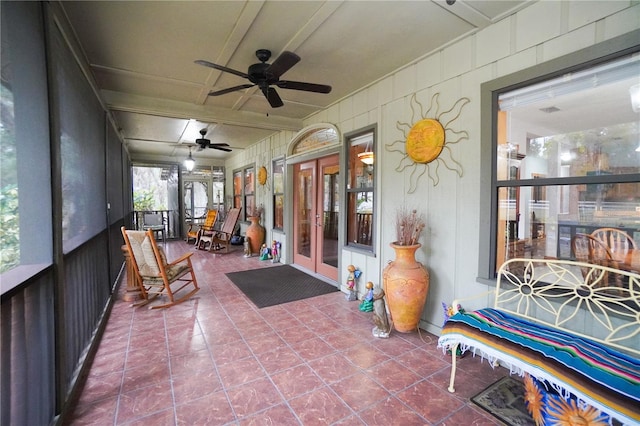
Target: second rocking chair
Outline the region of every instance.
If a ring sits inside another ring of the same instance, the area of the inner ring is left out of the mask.
[[[164,252],[156,243],[152,230],[144,231],[127,230],[122,226],[121,231],[132,262],[143,301],[135,306],[146,305],[160,296],[168,300],[165,304],[151,305],[150,309],[166,308],[185,301],[195,294],[199,289],[196,278],[190,258],[194,253],[187,253],[172,262],[168,263]],[[187,289],[190,285],[193,289]]]

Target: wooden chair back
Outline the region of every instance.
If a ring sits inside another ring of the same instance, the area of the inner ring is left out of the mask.
[[[227,234],[233,234],[238,222],[240,214],[241,208],[233,208],[229,210],[229,211],[221,227],[220,231]]]
[[[220,229],[201,236],[197,244],[197,249],[204,249],[208,247],[208,251],[215,250],[220,250],[224,248],[227,253],[229,250],[229,246],[239,218],[241,209],[239,208],[232,208],[228,212]]]
[[[573,252],[576,261],[609,267],[610,268],[618,269],[618,263],[607,246],[591,235],[580,233],[576,233],[571,242]],[[621,279],[621,275],[608,272],[605,272],[605,279],[601,280],[599,285],[608,285],[618,287],[622,286]],[[588,268],[582,268],[583,277],[588,280],[590,279],[587,275],[589,272]]]
[[[143,301],[135,306],[146,305],[159,296],[165,297],[168,301],[158,305],[153,305],[150,309],[165,308],[185,301],[199,290],[196,278],[190,258],[194,253],[187,253],[172,262],[167,262],[165,253],[157,244],[152,230],[143,231],[129,230],[122,226],[121,230],[136,277]],[[193,286],[192,290],[185,292],[181,291],[188,286]]]
[[[208,210],[205,220],[202,226],[202,229],[206,231],[212,231],[214,228],[215,223],[218,215],[218,211],[216,210]]]
[[[600,228],[592,232],[591,236],[595,238],[607,247],[614,257],[619,258],[619,255],[623,255],[632,249],[637,249],[637,244],[627,233],[619,229],[606,227],[607,228]]]

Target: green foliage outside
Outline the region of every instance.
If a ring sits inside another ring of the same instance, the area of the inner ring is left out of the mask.
[[[19,265],[20,261],[19,240],[18,189],[16,184],[3,186],[0,193],[0,274]]]
[[[0,205],[0,274],[20,265],[19,223],[16,154],[13,94],[5,85],[3,78],[3,83],[0,87]]]
[[[153,190],[143,190],[135,190],[133,195],[134,203],[134,210],[139,211],[150,211],[155,209],[154,192]]]

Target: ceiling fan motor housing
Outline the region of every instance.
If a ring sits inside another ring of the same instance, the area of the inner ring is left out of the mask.
[[[268,75],[266,71],[270,66],[270,64],[264,63],[258,63],[250,66],[248,71],[249,79],[252,83],[257,84],[264,82],[273,83],[279,80],[271,75]]]

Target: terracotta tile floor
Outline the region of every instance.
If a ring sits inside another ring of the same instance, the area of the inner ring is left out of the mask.
[[[133,308],[120,297],[113,309],[103,338],[73,416],[72,425],[449,425],[492,425],[501,424],[472,403],[468,399],[507,373],[503,368],[492,369],[487,363],[468,355],[460,360],[455,395],[447,391],[451,361],[436,347],[437,337],[426,332],[406,334],[392,332],[390,339],[377,339],[371,336],[371,314],[358,311],[359,302],[348,302],[340,292],[258,310],[226,276],[227,272],[274,266],[255,257],[245,259],[240,248],[226,255],[194,250],[183,242],[168,242],[165,247],[170,260],[191,249],[201,290],[189,301],[164,310]]]

